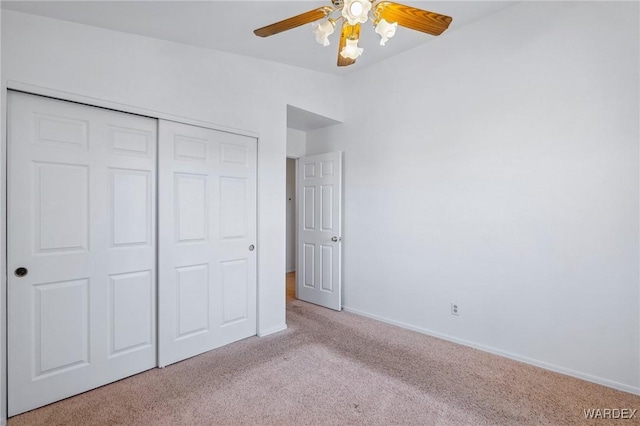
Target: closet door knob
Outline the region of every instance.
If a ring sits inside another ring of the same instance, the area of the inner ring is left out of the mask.
[[[15,276],[19,277],[23,277],[27,275],[28,273],[28,269],[23,267],[19,267],[14,271]]]
[[[255,247],[253,244],[249,246],[249,251],[254,251]]]

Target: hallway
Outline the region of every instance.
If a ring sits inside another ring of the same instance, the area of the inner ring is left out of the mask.
[[[295,293],[295,272],[289,272],[291,273],[286,273],[286,277],[285,281],[286,287],[286,303],[289,303],[296,300]]]

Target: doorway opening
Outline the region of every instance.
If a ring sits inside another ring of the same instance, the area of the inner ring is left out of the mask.
[[[331,274],[324,273],[325,280],[321,284],[320,269],[313,273],[305,274],[303,270],[305,265],[313,263],[311,268],[321,268],[321,259],[334,259],[329,253],[339,254],[340,249],[336,247],[336,242],[330,241],[331,237],[339,238],[339,233],[333,234],[322,244],[312,243],[302,244],[299,240],[303,232],[300,228],[300,223],[303,219],[301,199],[306,198],[310,199],[305,205],[311,214],[320,221],[322,217],[321,211],[314,211],[313,205],[320,205],[327,201],[327,206],[333,205],[337,208],[340,204],[330,196],[332,190],[331,185],[309,188],[320,197],[322,191],[324,199],[300,195],[299,200],[297,185],[303,178],[299,176],[301,164],[307,157],[307,133],[338,124],[337,120],[287,104],[286,190],[285,194],[286,216],[286,239],[285,284],[286,304],[296,300],[313,301],[304,295],[296,278],[309,275],[304,288],[319,288],[324,285],[322,292],[335,294],[340,283],[334,278],[327,279]],[[306,164],[307,170],[304,179],[313,178],[316,174],[310,172],[311,167],[318,171],[318,176],[332,174],[334,158],[321,164]],[[329,214],[330,209],[324,210],[325,220],[323,230],[333,233],[333,225],[338,223],[337,218]],[[324,262],[325,272],[334,267],[336,274],[340,269],[340,265],[332,262]],[[299,247],[305,247],[306,258],[300,257]],[[316,229],[315,224],[309,229]],[[336,166],[336,171],[341,167]]]

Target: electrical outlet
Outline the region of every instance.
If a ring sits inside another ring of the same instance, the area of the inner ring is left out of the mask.
[[[451,314],[454,315],[458,316],[459,314],[459,306],[457,303],[453,302],[451,304]]]

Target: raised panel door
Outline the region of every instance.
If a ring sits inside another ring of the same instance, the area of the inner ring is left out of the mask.
[[[296,276],[296,297],[302,300],[340,311],[342,306],[341,273],[341,242],[342,162],[342,152],[324,154],[299,158],[298,182],[299,192],[298,201],[302,218],[298,223],[298,270]]]
[[[152,119],[11,91],[8,96],[8,332],[8,415],[14,415],[105,384],[156,366],[156,296],[155,189],[157,122]],[[19,277],[13,272],[26,267],[27,274]]]
[[[162,188],[159,201],[160,210],[159,221],[160,242],[159,259],[159,365],[164,366],[256,334],[256,251],[249,248],[256,245],[256,198],[257,142],[255,138],[167,121],[160,121],[160,166],[159,183]]]

